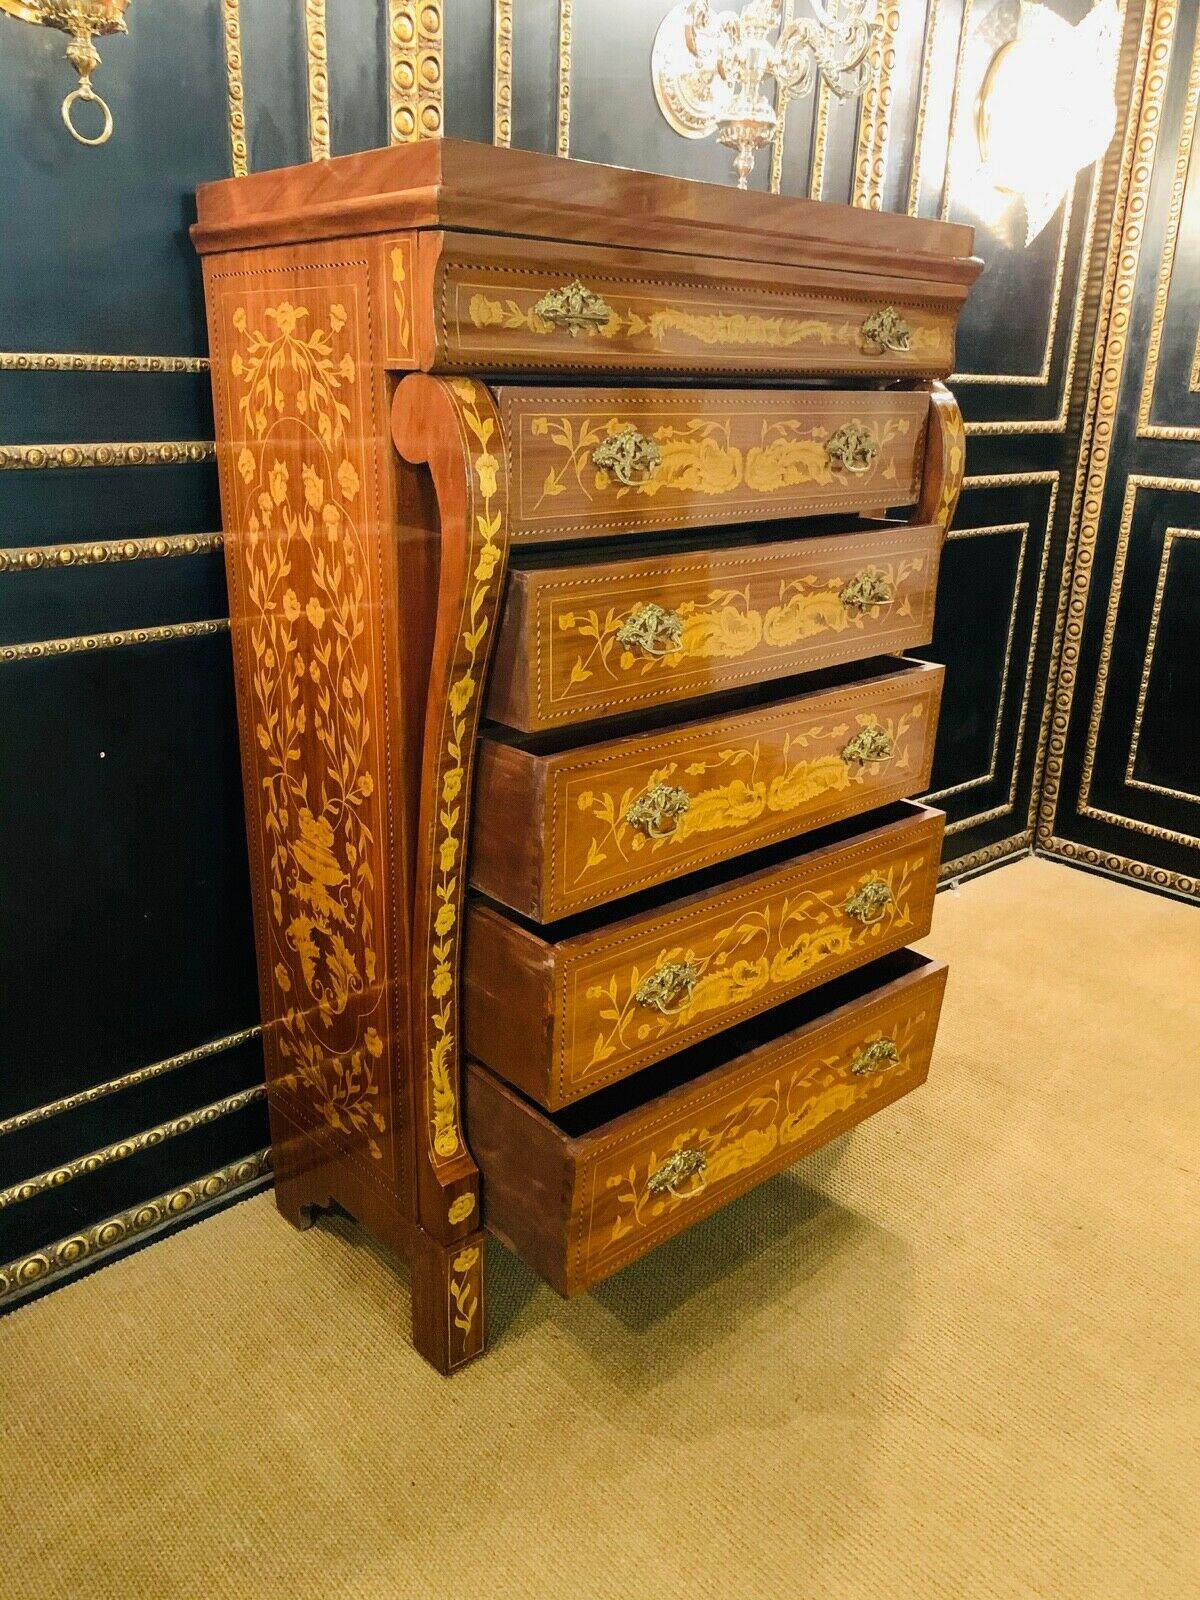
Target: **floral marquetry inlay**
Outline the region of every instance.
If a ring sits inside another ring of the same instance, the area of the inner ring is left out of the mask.
[[[274,1007],[266,1037],[282,1059],[275,1090],[283,1089],[344,1141],[382,1162],[386,1132],[385,1047],[391,1029],[383,968],[380,887],[375,877],[386,823],[376,774],[382,729],[372,700],[376,671],[371,576],[368,566],[363,360],[357,286],[278,294],[249,290],[233,299],[227,379],[234,444],[231,476],[240,609],[235,625],[246,662],[267,904],[261,936],[271,940]]]

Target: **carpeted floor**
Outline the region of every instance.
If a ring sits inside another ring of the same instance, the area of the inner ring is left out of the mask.
[[[19,1311],[0,1324],[0,1512],[6,1532],[0,1589],[7,1600],[449,1600],[741,1600],[1184,1600],[1200,1592],[1198,1117],[1200,1110],[1200,918],[1193,909],[1057,865],[1028,860],[940,896],[930,950],[954,963],[933,1074],[922,1091],[577,1302],[564,1304],[496,1246],[490,1270],[491,1354],[447,1383],[410,1351],[406,1282],[347,1226],[292,1233],[264,1195]]]

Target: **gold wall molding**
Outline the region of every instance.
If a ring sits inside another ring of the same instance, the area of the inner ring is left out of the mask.
[[[1200,329],[1198,329],[1188,384],[1189,391],[1194,392],[1200,391]]]
[[[56,1189],[81,1176],[88,1175],[109,1165],[236,1112],[266,1098],[266,1084],[259,1084],[218,1100],[98,1149],[4,1189],[0,1189],[0,1210],[34,1197],[52,1188]]]
[[[328,49],[325,0],[304,0],[304,22],[307,70],[308,116],[310,159],[314,161],[329,159],[331,154],[330,127]]]
[[[972,20],[973,0],[962,0],[962,4],[952,86],[942,191],[938,214],[941,221],[949,220],[951,200],[951,170],[954,157],[961,96],[962,78]]]
[[[1188,874],[1175,872],[1121,855],[1087,846],[1052,834],[1040,845],[1040,853],[1079,862],[1096,870],[1144,884],[1155,889],[1193,897],[1200,896],[1200,880]]]
[[[200,554],[223,549],[224,535],[220,533],[205,533],[76,542],[53,545],[0,549],[0,574],[99,565]]]
[[[17,1132],[106,1097],[112,1094],[144,1083],[225,1052],[262,1035],[261,1025],[255,1025],[129,1072],[121,1076],[12,1116],[0,1122],[0,1136]]]
[[[35,1252],[0,1266],[0,1304],[98,1257],[114,1251],[132,1239],[184,1215],[201,1205],[229,1196],[259,1183],[272,1170],[271,1151],[265,1148],[248,1157],[229,1164],[205,1176],[117,1214]]]
[[[1142,21],[1097,322],[1098,336],[1092,361],[1051,655],[1057,671],[1040,728],[1037,769],[1041,776],[1037,813],[1037,846],[1047,852],[1086,860],[1085,855],[1065,851],[1054,830],[1094,558],[1109,468],[1119,392],[1125,368],[1133,296],[1144,230],[1147,197],[1155,159],[1170,61],[1179,11],[1179,0],[1155,0],[1146,9]]]
[[[1032,691],[1037,642],[1040,631],[1052,534],[1061,477],[1056,469],[1042,469],[1033,471],[977,475],[963,479],[963,493],[977,489],[1049,486],[1049,494],[1025,672],[1007,799],[987,810],[947,823],[946,831],[948,835],[997,820],[1014,812]],[[1005,682],[1011,660],[1013,640],[1011,617],[1005,663]],[[1037,792],[1035,779],[1031,789],[1031,811]]]
[[[207,441],[172,441],[173,442],[29,444],[0,446],[0,470],[46,470],[206,463],[215,460],[215,444]]]
[[[1090,797],[1119,610],[1137,496],[1143,488],[1165,492],[1200,494],[1200,480],[1141,474],[1128,475],[1115,553],[1111,582],[1085,745],[1085,752],[1076,809],[1079,814],[1168,841],[1188,845],[1200,844],[1200,837],[1092,805]],[[1141,722],[1166,568],[1165,553],[1143,666],[1141,692],[1132,735],[1127,777],[1135,757]],[[1170,789],[1160,791],[1200,804],[1200,795]]]
[[[571,77],[572,67],[572,0],[559,0],[558,62],[557,67],[557,114],[556,153],[561,157],[568,157],[570,153]]]
[[[0,371],[126,373],[204,373],[210,370],[209,358],[179,356],[90,354],[66,352],[0,352]]]
[[[49,659],[76,653],[90,653],[128,646],[207,637],[229,632],[230,624],[227,618],[59,638],[0,646],[0,665],[23,661]]]
[[[444,33],[442,0],[388,0],[389,84],[389,124],[391,144],[399,144],[440,136],[443,130],[443,79]]]
[[[511,146],[512,124],[513,20],[513,0],[494,0],[493,71],[493,143],[498,146],[507,147]]]
[[[1200,789],[1189,792],[1151,783],[1147,780],[1138,779],[1134,774],[1163,604],[1169,579],[1171,556],[1177,541],[1200,540],[1200,529],[1168,527],[1165,532],[1151,615],[1151,619],[1126,771],[1126,782],[1131,786],[1200,804]],[[1200,493],[1200,483],[1194,487]]]
[[[870,53],[871,75],[860,105],[853,205],[878,211],[882,205],[882,186],[886,171],[887,149],[892,98],[892,78],[896,62],[895,39],[900,23],[900,8],[896,0],[877,0],[875,32]]]
[[[1200,92],[1200,39],[1198,35],[1193,49],[1174,171],[1163,238],[1162,254],[1157,278],[1147,345],[1147,353],[1139,404],[1137,430],[1139,436],[1162,440],[1200,440],[1200,426],[1159,424],[1151,420],[1168,300],[1174,268],[1182,210],[1192,152]],[[1189,389],[1196,387],[1200,343],[1199,339],[1189,378]]]
[[[906,211],[911,216],[917,216],[919,208],[921,172],[926,120],[940,16],[940,0],[928,0],[926,16],[926,28],[916,111]]]
[[[223,27],[227,83],[228,123],[231,157],[231,172],[234,177],[245,176],[249,170],[248,147],[245,116],[245,106],[240,18],[240,0],[223,0]]]
[[[1033,841],[1033,830],[1025,830],[1018,834],[996,842],[966,855],[944,861],[939,871],[939,883],[943,886],[1013,856],[1030,853]]]

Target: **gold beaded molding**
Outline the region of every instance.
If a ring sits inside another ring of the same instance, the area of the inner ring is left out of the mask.
[[[227,618],[68,637],[0,646],[0,664],[48,659],[75,653],[90,653],[127,646],[207,637],[229,632],[230,624]]]
[[[0,352],[0,371],[124,373],[203,373],[211,370],[208,358],[179,356],[90,354],[65,352]]]
[[[511,146],[512,119],[513,13],[513,0],[495,0],[494,12],[493,97],[493,140],[495,145],[505,147]]]
[[[967,855],[945,861],[939,869],[939,882],[943,885],[1015,855],[1031,853],[1034,834],[1031,829],[987,846]]]
[[[0,446],[0,470],[34,470],[191,464],[215,461],[215,444],[207,441],[173,441],[150,443],[93,443],[37,444]]]
[[[128,1209],[31,1254],[0,1267],[0,1304],[99,1256],[109,1253],[137,1236],[175,1220],[199,1206],[230,1195],[256,1184],[272,1170],[271,1151],[264,1149],[247,1158],[232,1163],[186,1185]]]
[[[236,1112],[266,1098],[266,1085],[261,1084],[233,1094],[77,1158],[58,1167],[50,1169],[0,1191],[0,1210],[34,1197],[52,1188],[59,1188],[78,1177],[90,1174],[111,1164]]]
[[[572,63],[572,0],[559,0],[558,74],[557,83],[557,129],[556,152],[560,157],[568,157],[570,152],[571,77]]]
[[[772,143],[772,147],[769,184],[771,193],[777,194],[781,193],[782,169],[782,160],[789,96],[786,92],[781,92],[779,97],[776,128]],[[791,26],[794,16],[794,0],[784,0],[781,35]]]
[[[307,68],[309,141],[311,161],[328,160],[331,154],[330,135],[329,80],[325,0],[304,0],[304,18]]]
[[[1090,582],[1110,460],[1118,394],[1124,372],[1132,304],[1174,36],[1178,19],[1179,0],[1160,0],[1148,6],[1143,20],[1114,209],[1114,221],[1106,263],[1097,326],[1101,330],[1092,364],[1051,658],[1059,664],[1052,694],[1048,696],[1039,737],[1038,768],[1042,775],[1037,827],[1037,845],[1050,853],[1086,860],[1083,849],[1067,852],[1054,832]],[[1112,871],[1123,872],[1122,858],[1112,857]]]
[[[393,145],[441,135],[443,123],[443,21],[442,0],[388,0],[390,138]]]
[[[228,119],[232,176],[245,176],[249,169],[246,131],[244,89],[240,21],[240,0],[223,0],[223,24],[227,77]]]
[[[50,546],[18,547],[0,550],[0,574],[107,564],[199,554],[222,549],[225,536],[220,533],[205,533],[70,543]]]
[[[0,1136],[19,1131],[101,1099],[116,1092],[136,1086],[229,1050],[262,1035],[261,1025],[256,1025],[135,1070],[116,1078],[12,1116],[0,1122]]]
[[[900,22],[900,6],[893,0],[879,0],[876,15],[875,33],[870,55],[871,76],[861,101],[853,204],[878,211],[882,205],[882,185],[885,174],[892,94],[892,81],[896,60],[895,40]]]

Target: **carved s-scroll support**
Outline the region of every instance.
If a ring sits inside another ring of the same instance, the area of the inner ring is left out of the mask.
[[[921,495],[914,518],[917,523],[937,523],[944,532],[948,530],[955,511],[965,472],[966,440],[962,414],[955,398],[944,384],[935,381],[930,387],[930,408],[926,433],[926,446]]]
[[[440,574],[425,720],[412,928],[413,1109],[416,1132],[418,1222],[424,1230],[445,1245],[458,1245],[479,1227],[478,1173],[464,1141],[460,1103],[460,978],[463,906],[475,742],[505,571],[509,538],[508,489],[499,418],[489,390],[472,380],[411,375],[398,385],[393,406],[393,438],[403,459],[430,467],[440,518]]]

